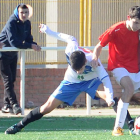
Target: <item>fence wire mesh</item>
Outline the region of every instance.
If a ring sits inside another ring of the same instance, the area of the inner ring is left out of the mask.
[[[30,20],[31,20],[32,28],[32,33],[34,37],[34,41],[35,41],[41,46],[48,47],[52,46],[56,47],[62,46],[66,46],[66,43],[58,41],[52,38],[47,36],[44,34],[40,34],[39,31],[38,27],[40,23],[42,23],[46,24],[53,30],[58,32],[62,32],[75,36],[79,41],[80,31],[80,1],[82,0],[0,0],[0,30],[3,30],[2,29],[6,23],[9,17],[13,12],[16,6],[21,3],[30,4],[33,8],[33,15]],[[91,41],[92,46],[95,46],[98,42],[98,36],[102,34],[109,27],[116,22],[124,20],[128,19],[127,18],[128,9],[132,6],[136,5],[140,5],[140,1],[138,0],[92,0],[92,11],[88,11],[93,13],[92,14],[92,43]],[[30,52],[26,52],[26,64],[47,64],[49,63],[54,64],[59,63],[57,64],[62,64],[66,63],[66,61],[64,51],[59,52],[55,51],[43,51],[38,53],[29,51]],[[108,51],[103,51],[100,58],[103,63],[107,63],[107,61]],[[19,52],[19,56],[20,58],[20,54]]]

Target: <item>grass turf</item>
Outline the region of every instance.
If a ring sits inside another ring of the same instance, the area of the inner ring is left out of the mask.
[[[134,136],[136,135],[131,136],[129,135],[127,126],[124,126],[124,134],[123,136],[115,137],[111,135],[115,120],[115,116],[99,116],[91,117],[84,116],[86,117],[81,116],[83,117],[44,117],[41,119],[37,121],[30,124],[23,129],[25,130],[14,135],[5,135],[4,132],[8,127],[20,121],[22,119],[17,117],[15,119],[14,117],[8,118],[0,118],[0,140],[123,140],[121,139],[129,140],[133,139],[138,140],[140,139],[140,136]]]

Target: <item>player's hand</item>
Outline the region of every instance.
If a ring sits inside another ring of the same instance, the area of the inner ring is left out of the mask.
[[[115,103],[115,101],[114,100],[107,102],[108,106],[108,107],[112,107]]]
[[[96,67],[100,66],[100,62],[99,64],[98,59],[93,58],[91,62],[90,62],[92,67],[95,69]]]
[[[40,24],[39,27],[39,32],[42,33],[46,33],[48,26],[44,24]]]
[[[35,50],[36,51],[41,51],[41,47],[39,45],[33,44],[32,44],[31,48]]]
[[[0,42],[0,49],[2,49],[2,48],[4,44],[5,43]]]

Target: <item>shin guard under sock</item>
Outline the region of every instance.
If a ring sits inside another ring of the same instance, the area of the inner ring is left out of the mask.
[[[120,127],[123,128],[127,114],[127,108],[128,110],[129,103],[126,103],[121,100],[119,100],[118,104],[116,117],[115,126],[114,128]]]
[[[129,111],[127,109],[127,115],[125,121],[125,122],[128,126],[128,127],[130,131],[133,127],[134,129],[134,121],[131,117]],[[114,110],[117,114],[117,112],[118,98],[116,97],[114,98],[115,104],[113,107]]]
[[[18,127],[22,129],[23,128],[30,123],[39,119],[42,118],[43,114],[40,113],[40,107],[38,107],[36,108],[31,111],[30,112],[27,116],[22,119],[17,125]]]

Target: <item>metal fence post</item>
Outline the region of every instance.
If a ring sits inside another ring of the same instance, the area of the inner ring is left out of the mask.
[[[20,77],[21,75],[20,84],[20,102],[21,110],[22,110],[21,114],[24,115],[25,105],[25,51],[21,51],[21,55],[20,66]]]

